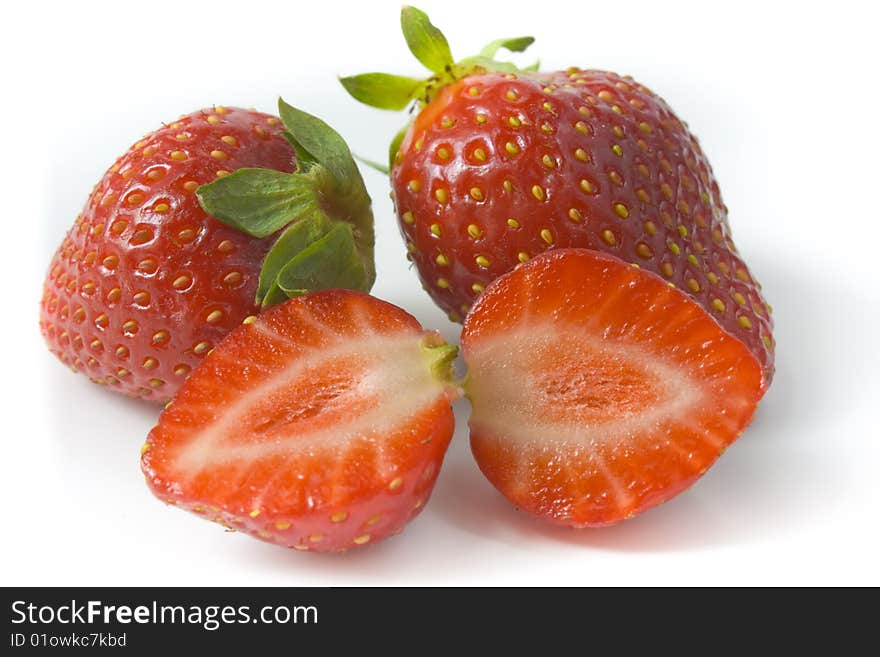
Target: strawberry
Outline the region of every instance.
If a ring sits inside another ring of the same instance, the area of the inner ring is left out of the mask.
[[[103,176],[53,258],[44,286],[40,326],[50,349],[67,365],[118,392],[155,401],[167,400],[208,351],[251,312],[308,289],[343,286],[368,290],[373,282],[372,217],[363,184],[343,140],[324,123],[280,101],[283,124],[278,118],[254,111],[216,106],[181,117],[135,143]]]
[[[470,423],[472,451],[483,473],[508,499],[523,510],[556,523],[579,527],[613,524],[663,502],[694,483],[748,424],[768,382],[761,365],[747,345],[731,334],[692,297],[669,285],[661,276],[625,263],[614,256],[583,249],[560,249],[538,256],[494,281],[479,298],[464,322],[461,346],[469,371],[467,390],[473,408]]]
[[[294,298],[255,317],[249,317],[208,355],[185,383],[149,435],[142,451],[142,466],[151,490],[162,500],[261,539],[300,550],[336,551],[375,542],[401,530],[423,507],[432,490],[453,431],[454,420],[450,404],[456,393],[448,381],[457,348],[445,344],[438,334],[425,332],[414,318],[401,309],[363,293],[346,290],[328,290]]]
[[[414,100],[419,114],[392,144],[390,175],[401,231],[426,291],[457,322],[492,280],[540,253],[554,248],[579,247],[604,251],[656,273],[691,296],[755,354],[770,378],[773,373],[773,345],[771,313],[759,286],[734,246],[719,186],[697,140],[660,97],[631,78],[608,72],[575,68],[543,74],[492,60],[499,47],[520,52],[532,42],[531,37],[495,41],[478,56],[455,62],[445,38],[421,11],[405,6],[400,22],[413,54],[435,74],[425,81],[373,72],[341,80],[357,100],[386,109],[401,109]]]

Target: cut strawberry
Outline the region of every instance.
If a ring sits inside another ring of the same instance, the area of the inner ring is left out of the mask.
[[[141,461],[149,485],[158,498],[202,515],[221,524],[288,547],[326,551],[359,546],[397,532],[418,513],[430,495],[453,430],[454,421],[450,403],[456,390],[447,382],[456,350],[435,334],[425,332],[412,316],[392,305],[359,292],[332,290],[298,297],[253,318],[230,334],[191,375],[147,439]]]
[[[467,389],[473,408],[470,424],[472,450],[484,474],[517,507],[548,520],[577,527],[613,524],[667,500],[694,483],[748,424],[768,384],[760,363],[744,344],[730,334],[696,302],[655,275],[593,250],[553,250],[524,264],[490,284],[465,320],[461,348],[469,370]]]

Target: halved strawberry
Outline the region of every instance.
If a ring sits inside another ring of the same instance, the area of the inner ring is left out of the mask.
[[[728,332],[694,300],[656,275],[599,252],[580,249],[551,251],[522,265],[489,285],[465,320],[461,348],[470,372],[466,390],[472,402],[471,447],[482,471],[498,489],[518,507],[548,520],[572,526],[601,526],[622,520],[671,498],[695,482],[747,425],[768,384],[759,361],[746,345]]]
[[[146,440],[141,464],[155,496],[224,525],[287,547],[325,551],[340,550],[376,541],[398,531],[420,511],[430,494],[455,427],[450,403],[456,392],[447,382],[456,350],[436,334],[425,332],[414,318],[401,309],[360,292],[331,290],[298,297],[250,319],[228,336],[191,375]]]

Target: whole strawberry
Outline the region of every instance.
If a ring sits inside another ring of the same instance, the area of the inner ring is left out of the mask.
[[[98,183],[52,260],[41,303],[41,330],[52,352],[66,365],[119,392],[156,401],[168,400],[204,356],[247,316],[268,305],[310,289],[344,286],[368,291],[374,279],[372,217],[362,181],[342,139],[324,123],[280,101],[283,119],[254,111],[216,106],[186,115],[141,139],[119,158]]]
[[[632,79],[607,72],[576,68],[547,73],[524,70],[491,59],[500,47],[520,52],[533,41],[528,37],[493,42],[478,56],[454,62],[445,38],[418,9],[404,7],[401,22],[410,50],[434,75],[426,81],[374,73],[342,79],[344,86],[361,102],[388,109],[401,109],[415,100],[419,113],[392,144],[390,171],[393,195],[408,253],[431,297],[458,322],[490,281],[546,250],[573,246],[604,251],[656,273],[692,296],[730,333],[745,343],[771,378],[774,369],[771,311],[732,241],[725,206],[712,170],[695,137],[662,99]]]

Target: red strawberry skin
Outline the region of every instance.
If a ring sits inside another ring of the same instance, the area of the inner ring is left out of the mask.
[[[242,167],[259,167],[294,172],[294,150],[279,133],[283,127],[277,118],[256,111],[216,106],[184,116],[137,141],[103,176],[54,256],[43,288],[40,328],[51,350],[63,363],[118,392],[154,401],[166,401],[210,349],[254,310],[254,298],[261,264],[273,238],[255,239],[219,222],[202,211],[195,194],[196,187]]]
[[[572,69],[553,73],[519,75],[492,73],[468,76],[442,89],[416,118],[403,139],[392,170],[393,192],[403,237],[426,290],[454,321],[464,316],[486,285],[518,264],[552,248],[577,247],[603,251],[658,274],[699,302],[724,328],[746,344],[771,378],[773,373],[773,342],[771,313],[758,284],[734,247],[718,184],[695,137],[660,97],[630,78],[603,71]]]
[[[456,390],[434,374],[437,355],[447,363],[456,350],[423,330],[414,318],[401,309],[363,293],[346,290],[326,290],[291,299],[251,319],[230,334],[190,376],[149,435],[142,454],[142,465],[149,487],[159,499],[265,541],[300,550],[338,551],[373,543],[399,531],[422,510],[431,493],[455,426],[450,403]]]

